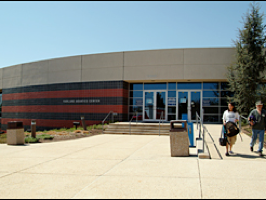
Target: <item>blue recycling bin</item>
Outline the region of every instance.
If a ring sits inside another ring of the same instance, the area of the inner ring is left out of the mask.
[[[190,145],[189,147],[195,147],[194,144],[194,133],[193,122],[188,122],[187,125],[188,130],[188,134]],[[188,120],[187,118],[187,114],[182,114],[182,120]],[[184,128],[184,124],[182,122],[182,128]]]
[[[189,122],[187,123],[188,129],[188,133],[190,145],[189,147],[195,147],[194,144],[194,133],[193,122]]]
[[[182,114],[182,120],[188,120],[187,115],[188,114]]]

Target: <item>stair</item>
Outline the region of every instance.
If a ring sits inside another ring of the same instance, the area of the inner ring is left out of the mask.
[[[159,128],[160,130],[160,135],[169,135],[170,125],[170,123],[161,123],[159,126],[159,123],[141,123],[131,122],[131,124],[130,126],[129,122],[116,122],[118,123],[113,123],[109,124],[107,128],[104,132],[104,134],[122,134],[141,135],[159,135]],[[130,132],[130,128],[131,126],[131,131]]]

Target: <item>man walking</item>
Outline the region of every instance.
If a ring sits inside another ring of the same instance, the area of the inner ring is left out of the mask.
[[[263,151],[264,139],[264,135],[266,124],[266,110],[262,109],[263,107],[263,105],[261,101],[257,101],[256,104],[256,109],[252,110],[249,115],[248,120],[249,120],[252,127],[252,137],[250,145],[250,149],[253,153],[253,148],[255,144],[257,139],[257,135],[259,134],[259,147],[258,151],[260,156],[263,156],[262,151]]]

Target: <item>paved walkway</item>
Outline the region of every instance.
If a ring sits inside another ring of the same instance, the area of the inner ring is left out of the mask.
[[[110,135],[100,135],[91,137],[67,141],[19,146],[0,145],[0,198],[116,198],[266,198],[266,158],[260,158],[257,154],[249,152],[249,137],[244,135],[242,143],[239,137],[234,149],[237,155],[220,159],[197,159],[195,148],[190,148],[191,157],[170,157],[170,141],[169,136]],[[218,142],[220,125],[206,125],[214,140]],[[221,152],[226,151],[218,146]]]

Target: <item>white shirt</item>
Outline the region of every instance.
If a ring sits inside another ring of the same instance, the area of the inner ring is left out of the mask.
[[[234,122],[235,124],[235,119],[239,120],[239,113],[237,112],[230,111],[226,110],[223,115],[223,119],[226,123],[230,121],[230,122]]]

